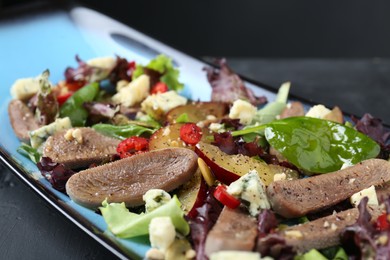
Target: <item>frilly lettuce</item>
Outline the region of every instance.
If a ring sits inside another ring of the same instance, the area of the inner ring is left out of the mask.
[[[158,81],[165,82],[170,90],[180,91],[179,90],[183,89],[184,85],[178,81],[179,75],[179,70],[173,67],[172,59],[162,54],[160,54],[146,65],[145,68],[153,70],[157,72],[161,75]],[[144,66],[137,64],[135,71],[133,72],[132,81],[138,77],[144,73]]]
[[[188,235],[190,231],[189,225],[184,218],[184,213],[180,206],[181,204],[175,195],[170,201],[154,210],[152,212],[139,214],[130,212],[126,207],[124,203],[108,203],[106,199],[100,208],[100,210],[108,226],[108,228],[112,233],[121,238],[130,238],[148,234],[148,228],[150,223],[153,218],[158,217],[166,216],[170,217],[177,231],[184,235]]]
[[[261,109],[257,111],[252,123],[265,124],[270,122],[276,119],[277,116],[281,114],[282,110],[283,111],[287,104],[288,97],[290,86],[290,82],[287,82],[282,84],[278,91],[275,101],[269,103]]]

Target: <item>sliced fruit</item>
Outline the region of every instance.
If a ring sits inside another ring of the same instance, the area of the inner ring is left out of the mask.
[[[184,105],[174,108],[168,112],[166,117],[166,121],[170,123],[175,123],[177,118],[183,114],[187,114],[189,122],[198,122],[206,120],[211,116],[217,118],[221,118],[228,113],[229,107],[227,103],[217,102],[194,102],[189,104]]]
[[[194,150],[194,146],[186,144],[180,137],[180,129],[185,124],[181,123],[174,123],[161,128],[154,133],[150,138],[149,145],[149,150],[153,150],[172,147],[181,147],[188,148]],[[208,128],[202,128],[202,136],[201,140],[204,142],[208,142],[209,137],[213,135]]]
[[[206,198],[207,187],[203,179],[199,167],[198,169],[187,183],[185,183],[182,187],[178,189],[177,195],[179,200],[182,204],[182,207],[187,216],[191,218],[195,218],[198,213],[195,209],[202,205]]]
[[[218,180],[225,184],[229,184],[237,179],[251,170],[255,170],[257,171],[262,182],[267,186],[274,180],[274,175],[280,173],[286,174],[286,179],[294,179],[298,178],[298,174],[296,171],[277,165],[270,165],[250,157],[241,154],[235,155],[229,155],[223,152],[216,146],[202,142],[199,142],[196,146],[195,151],[206,163],[210,168]]]

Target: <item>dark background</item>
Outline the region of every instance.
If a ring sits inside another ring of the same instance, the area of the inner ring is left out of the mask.
[[[197,56],[215,56],[273,58],[356,58],[390,57],[390,1],[380,0],[376,1],[358,0],[330,1],[317,1],[303,0],[299,1],[223,0],[210,0],[184,1],[180,0],[166,1],[154,1],[150,0],[136,1],[127,1],[115,0],[105,1],[83,0],[72,2],[80,3],[106,14],[145,33],[185,52]],[[41,3],[45,1],[4,0],[0,3],[3,10],[20,6],[26,2]],[[54,1],[49,2],[66,4],[73,1]]]
[[[0,0],[0,19],[14,18],[32,12],[54,9],[58,6],[65,8],[80,3],[105,14],[191,55],[198,57],[227,57],[232,68],[242,74],[276,88],[283,82],[289,80],[293,83],[291,93],[330,106],[339,105],[344,112],[360,115],[369,112],[390,124],[390,112],[388,108],[390,93],[390,1],[279,1],[244,0],[240,1],[200,1],[153,1],[149,0],[127,1],[112,0],[106,1],[85,0],[81,1],[52,1]],[[0,164],[0,259],[114,259],[109,252],[56,211]]]

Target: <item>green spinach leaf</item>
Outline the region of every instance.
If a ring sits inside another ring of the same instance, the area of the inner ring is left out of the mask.
[[[315,173],[325,173],[339,170],[346,161],[355,164],[364,160],[376,157],[380,151],[380,147],[374,140],[350,127],[333,122],[316,118],[304,117],[292,117],[281,120],[274,121],[265,125],[265,136],[268,142],[293,164],[302,169],[308,172]]]
[[[60,117],[69,117],[73,126],[84,126],[88,116],[88,112],[83,106],[84,102],[92,101],[98,96],[99,92],[99,83],[95,82],[81,88],[77,91],[61,106],[60,113]]]
[[[139,136],[143,134],[149,135],[153,134],[155,130],[149,128],[134,124],[122,125],[116,125],[118,126],[107,124],[97,124],[93,126],[92,127],[92,128],[104,135],[123,140],[129,137],[134,136]]]

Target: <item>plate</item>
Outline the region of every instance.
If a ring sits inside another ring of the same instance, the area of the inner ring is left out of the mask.
[[[93,211],[78,205],[71,201],[68,196],[52,188],[48,181],[42,178],[35,164],[16,152],[20,143],[14,134],[9,121],[7,110],[8,104],[11,99],[9,88],[17,78],[37,76],[46,69],[50,69],[50,80],[55,83],[62,79],[65,68],[69,66],[77,66],[75,59],[76,54],[84,60],[96,57],[118,55],[145,64],[159,53],[163,53],[173,58],[181,73],[180,80],[185,84],[184,95],[195,100],[209,100],[211,89],[202,68],[207,64],[176,50],[108,17],[89,9],[81,7],[76,7],[68,11],[57,11],[38,16],[34,15],[26,16],[21,19],[7,21],[7,26],[0,26],[0,34],[2,39],[0,43],[0,71],[2,71],[2,85],[7,87],[0,88],[0,117],[4,123],[0,125],[0,158],[17,176],[57,210],[88,234],[120,258],[142,259],[149,247],[147,236],[135,239],[118,239],[106,231],[107,227],[102,217]],[[269,100],[273,100],[275,94],[269,89],[246,81],[247,86],[253,89],[256,94],[266,96]]]

